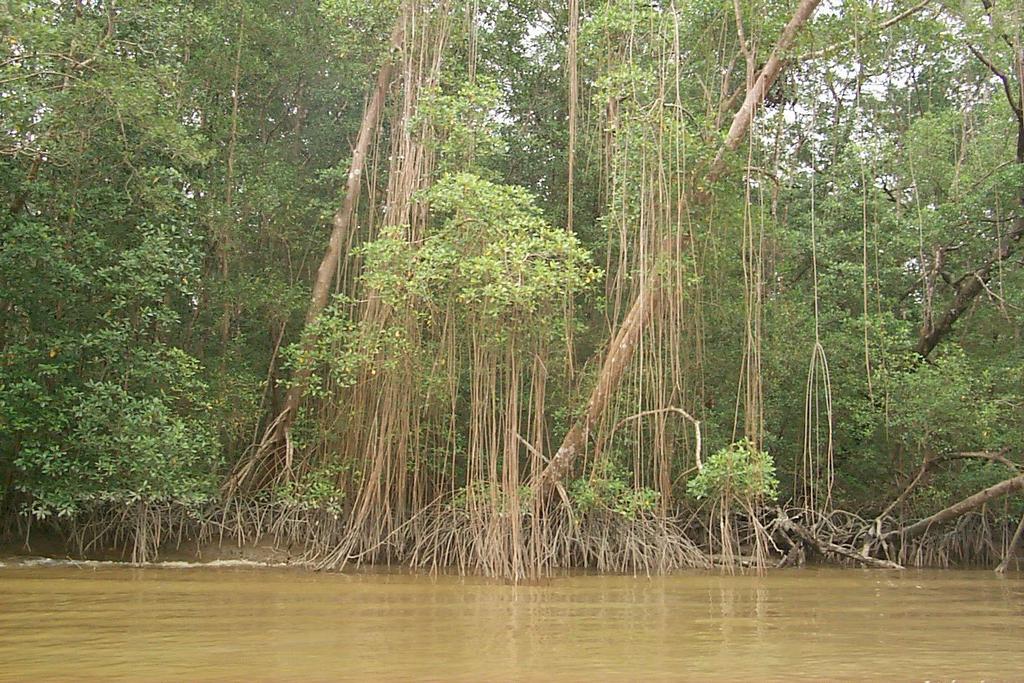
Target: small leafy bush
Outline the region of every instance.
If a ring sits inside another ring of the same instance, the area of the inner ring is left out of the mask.
[[[463,173],[444,176],[424,195],[437,222],[417,245],[409,242],[403,226],[384,226],[379,238],[360,248],[366,263],[363,282],[391,306],[416,312],[425,321],[454,302],[463,320],[498,345],[506,342],[509,334],[536,335],[556,326],[549,323],[555,315],[560,321],[567,292],[580,291],[597,281],[601,274],[575,236],[547,223],[533,196],[523,188],[491,182],[473,174]]]
[[[645,513],[653,511],[660,501],[660,493],[646,487],[636,489],[628,480],[626,473],[617,468],[605,466],[603,475],[577,479],[569,485],[569,495],[576,508],[582,513],[598,510],[607,510],[627,519],[634,519]]]
[[[687,493],[697,500],[724,499],[737,503],[748,503],[762,499],[775,499],[778,495],[778,481],[773,460],[767,452],[756,449],[746,438],[717,451],[709,457],[700,473],[687,483]]]
[[[330,464],[310,471],[295,481],[288,481],[277,488],[274,493],[275,500],[285,505],[305,510],[323,509],[337,517],[342,513],[346,494],[337,484],[342,473],[346,468],[339,464]]]

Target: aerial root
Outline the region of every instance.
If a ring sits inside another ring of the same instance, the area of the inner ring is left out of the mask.
[[[1024,526],[976,509],[917,538],[900,539],[882,528],[899,528],[892,519],[870,520],[838,509],[826,515],[802,508],[748,510],[722,515],[722,511],[673,516],[649,514],[627,517],[610,510],[592,510],[582,514],[562,504],[514,515],[484,507],[469,509],[436,500],[403,519],[382,514],[358,519],[333,511],[239,497],[200,510],[173,503],[96,506],[76,516],[23,524],[19,531],[26,539],[42,525],[64,537],[71,552],[84,557],[114,550],[131,563],[153,562],[166,549],[265,545],[289,552],[290,560],[323,570],[340,570],[354,565],[389,563],[427,571],[450,571],[522,581],[568,570],[589,569],[602,572],[657,574],[686,569],[757,570],[804,565],[809,559],[895,570],[904,566],[1009,566],[1024,533]]]

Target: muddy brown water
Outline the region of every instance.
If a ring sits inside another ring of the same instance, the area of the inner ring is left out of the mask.
[[[820,569],[786,570],[761,577],[692,573],[663,577],[578,575],[553,578],[538,584],[514,586],[482,579],[375,572],[329,574],[293,569],[243,566],[173,566],[140,568],[98,563],[75,564],[8,560],[0,569],[0,677],[4,680],[301,681],[364,680],[525,681],[874,679],[879,680],[1024,680],[1024,576],[999,577],[988,571],[885,571]]]

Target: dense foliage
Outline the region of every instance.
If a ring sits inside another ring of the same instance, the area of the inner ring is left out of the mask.
[[[143,503],[215,507],[296,389],[304,396],[280,463],[248,493],[291,506],[366,520],[370,506],[387,510],[389,531],[428,502],[490,500],[499,513],[531,515],[533,478],[585,409],[604,354],[651,272],[659,278],[661,301],[606,415],[589,428],[589,453],[574,464],[562,493],[583,517],[609,511],[626,520],[696,507],[727,489],[743,500],[837,507],[877,515],[925,468],[894,514],[920,518],[1016,473],[1024,434],[1024,277],[1018,244],[1024,231],[1024,19],[1019,3],[861,0],[823,6],[804,28],[747,136],[715,179],[706,174],[747,91],[795,7],[777,0],[588,3],[570,45],[568,4],[519,0],[429,3],[360,0],[12,1],[0,8],[0,467],[5,513],[73,519],[99,507]],[[396,68],[326,309],[306,325],[309,294],[353,160],[352,150],[377,72],[390,59]],[[667,407],[692,413],[703,428],[704,469],[695,468],[693,433]],[[1024,507],[1010,498],[988,513],[1001,524],[1016,522]],[[406,17],[404,48],[389,47],[389,30]],[[571,185],[567,151],[570,109],[576,112]]]

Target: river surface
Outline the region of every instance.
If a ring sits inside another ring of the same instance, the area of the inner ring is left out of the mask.
[[[664,577],[579,575],[553,578],[537,584],[514,586],[482,579],[388,573],[324,574],[295,569],[242,566],[177,566],[136,568],[113,564],[7,561],[0,569],[0,680],[300,681],[365,680],[565,681],[755,679],[1024,680],[1024,576],[999,577],[988,571],[883,571],[824,569],[785,570],[763,577],[692,573]]]

